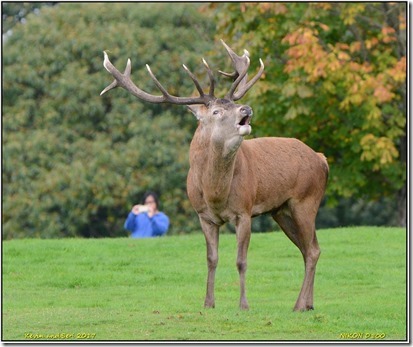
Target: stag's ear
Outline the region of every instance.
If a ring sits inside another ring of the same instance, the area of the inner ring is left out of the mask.
[[[187,105],[188,109],[193,113],[198,120],[202,120],[207,109],[204,105]]]

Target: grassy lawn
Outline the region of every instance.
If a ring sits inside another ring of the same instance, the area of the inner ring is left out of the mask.
[[[397,228],[356,227],[318,231],[318,237],[322,253],[318,264],[315,283],[314,311],[301,313],[291,312],[302,284],[304,267],[301,254],[283,233],[252,234],[248,259],[247,294],[250,306],[250,311],[239,311],[238,306],[239,297],[238,276],[235,264],[236,254],[235,235],[223,234],[220,239],[220,258],[216,278],[216,309],[203,309],[206,275],[205,242],[202,234],[137,240],[124,238],[110,239],[13,240],[3,242],[2,341],[20,340],[29,341],[49,339],[62,341],[83,339],[91,341],[110,340],[317,340],[406,340],[407,299],[406,276],[406,229]]]

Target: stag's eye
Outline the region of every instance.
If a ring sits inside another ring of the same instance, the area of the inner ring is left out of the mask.
[[[220,110],[214,110],[213,113],[213,115],[218,115],[220,112]]]

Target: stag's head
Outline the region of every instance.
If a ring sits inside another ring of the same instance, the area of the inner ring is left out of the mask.
[[[123,74],[116,69],[110,61],[106,52],[104,52],[104,67],[115,79],[110,85],[101,92],[101,95],[110,90],[119,86],[130,92],[133,95],[142,100],[153,103],[168,103],[180,105],[187,105],[197,118],[201,125],[209,129],[213,136],[218,137],[218,134],[223,134],[227,137],[242,137],[251,133],[251,128],[250,122],[253,114],[251,107],[235,103],[240,100],[261,76],[264,70],[264,64],[260,58],[260,68],[256,75],[248,82],[247,74],[250,63],[249,52],[245,49],[243,55],[239,56],[228,46],[221,40],[231,59],[235,70],[233,73],[229,73],[218,71],[223,75],[234,80],[226,96],[222,99],[215,97],[214,92],[215,81],[212,71],[206,61],[202,59],[204,65],[209,77],[209,90],[207,94],[203,90],[194,74],[184,65],[182,65],[192,80],[199,94],[199,97],[179,97],[170,95],[164,87],[160,83],[153,73],[148,65],[146,65],[149,73],[155,84],[162,94],[158,96],[149,94],[137,87],[131,80],[131,63],[129,58]]]

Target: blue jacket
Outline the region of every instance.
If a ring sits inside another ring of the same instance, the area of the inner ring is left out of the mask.
[[[134,213],[130,212],[124,224],[124,228],[131,232],[131,237],[136,238],[140,238],[160,236],[164,235],[167,231],[169,226],[169,219],[163,212],[159,212],[150,218],[146,212],[135,215]]]

